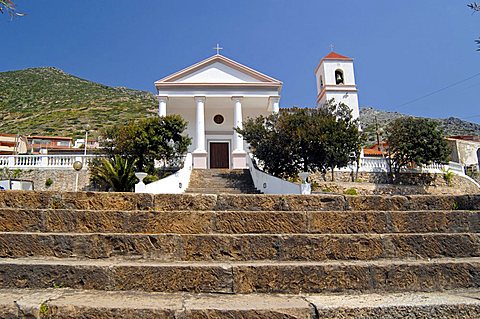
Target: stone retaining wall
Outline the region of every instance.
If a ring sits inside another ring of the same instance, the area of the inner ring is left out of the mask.
[[[401,175],[399,184],[388,184],[388,173],[359,172],[357,181],[352,183],[353,175],[347,172],[335,172],[335,181],[331,183],[331,174],[323,175],[320,173],[314,173],[308,178],[317,185],[313,188],[315,192],[337,193],[343,194],[348,188],[355,188],[358,194],[365,195],[402,195],[425,194],[454,194],[458,195],[465,194],[475,194],[480,193],[480,189],[473,183],[469,180],[458,175],[454,175],[450,187],[447,183],[442,174],[431,174],[427,173],[421,174],[405,173]]]
[[[18,179],[21,179],[33,181],[35,190],[44,191],[44,190],[55,191],[75,191],[75,181],[77,172],[73,169],[41,169],[21,170]],[[79,177],[78,184],[78,190],[90,190],[89,185],[90,171],[87,169],[83,169],[78,172]],[[50,179],[54,182],[49,186],[45,185],[48,179]]]

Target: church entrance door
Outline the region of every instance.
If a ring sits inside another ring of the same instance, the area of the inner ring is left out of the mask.
[[[210,168],[229,168],[229,143],[225,142],[210,142]]]

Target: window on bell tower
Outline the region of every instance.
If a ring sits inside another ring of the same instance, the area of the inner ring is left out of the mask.
[[[321,75],[320,78],[320,89],[322,89],[324,85],[323,81],[323,77]]]
[[[344,84],[344,75],[342,70],[338,69],[335,72],[335,81],[337,85],[342,84]]]

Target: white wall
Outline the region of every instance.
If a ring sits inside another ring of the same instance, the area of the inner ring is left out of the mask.
[[[189,185],[191,173],[193,168],[192,165],[192,157],[191,153],[188,153],[184,163],[184,167],[175,173],[167,177],[157,181],[149,184],[145,186],[145,191],[140,191],[142,192],[154,194],[177,194],[185,192]],[[136,187],[135,192],[139,192]]]
[[[252,159],[252,155],[250,152],[247,156],[247,165],[249,169],[255,188],[265,194],[302,194],[302,190],[299,184],[292,183],[279,178],[275,177],[264,172],[259,170],[254,164]]]
[[[235,69],[228,66],[222,63],[216,62],[212,64],[195,72],[177,80],[176,82],[191,83],[238,83],[253,82],[257,83],[261,81]]]
[[[337,103],[341,102],[349,106],[352,111],[353,118],[355,119],[359,117],[359,108],[358,95],[355,81],[353,61],[338,61],[324,60],[316,72],[317,82],[317,94],[321,94],[320,77],[323,77],[323,82],[324,86],[330,86],[326,88],[326,92],[318,103],[318,106],[322,106],[329,100],[333,98]],[[339,69],[342,70],[344,78],[344,85],[336,85],[335,71]]]
[[[355,92],[349,92],[346,94],[347,92],[328,92],[327,90],[327,92],[321,100],[320,99],[319,106],[320,106],[324,104],[329,100],[333,98],[334,100],[335,98],[336,103],[340,103],[341,102],[347,105],[352,111],[353,118],[356,119],[360,116],[359,115],[358,94]]]
[[[322,64],[318,69],[316,73],[317,83],[317,92],[319,95],[320,91],[320,75],[324,75],[323,76],[324,85],[336,85],[335,75],[335,71],[338,69],[342,70],[344,75],[344,85],[354,85],[356,84],[355,80],[354,71],[353,61],[335,61],[325,60]]]

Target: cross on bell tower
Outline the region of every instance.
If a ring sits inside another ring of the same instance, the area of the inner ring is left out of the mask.
[[[219,55],[221,50],[223,50],[223,47],[219,47],[221,46],[217,43],[216,47],[212,48],[218,52],[215,54]]]

